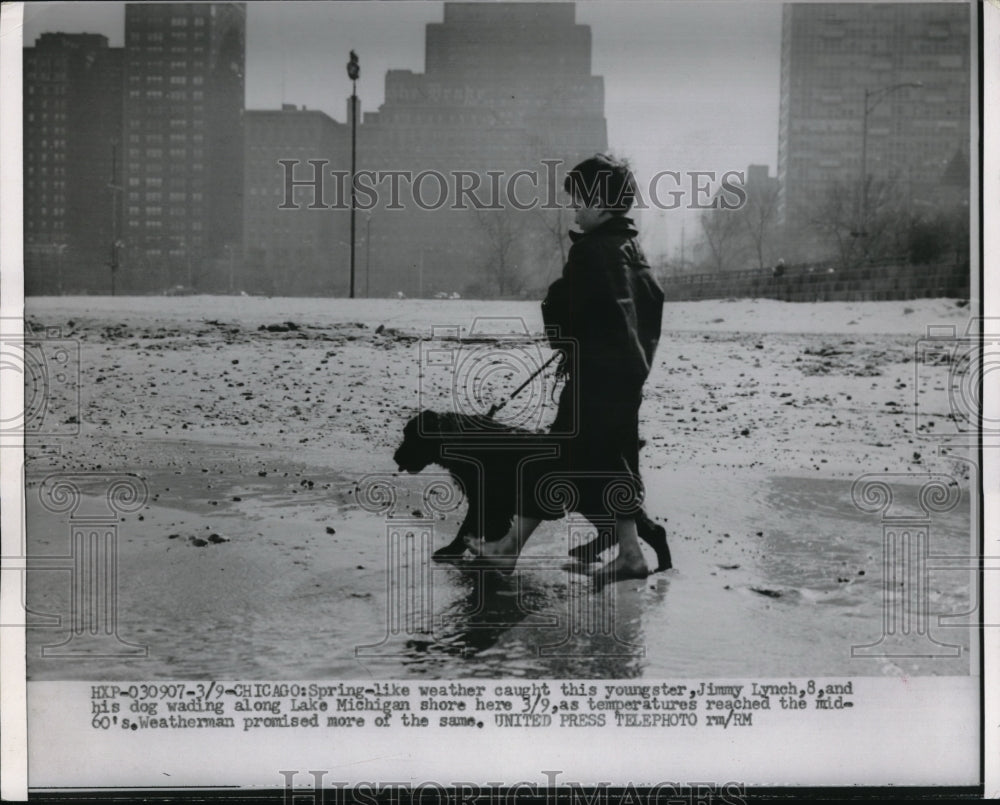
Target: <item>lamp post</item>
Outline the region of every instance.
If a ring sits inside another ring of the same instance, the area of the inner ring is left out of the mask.
[[[357,102],[356,89],[356,82],[360,76],[360,69],[358,57],[355,51],[351,50],[347,70],[348,75],[352,83],[351,108],[352,137],[351,144],[351,198],[350,221],[350,298],[355,298],[355,237],[356,197],[355,181],[356,159]]]
[[[859,212],[858,229],[853,235],[857,237],[866,237],[868,180],[867,165],[868,124],[870,113],[891,93],[906,88],[923,88],[923,82],[903,82],[875,89],[865,88],[864,93],[863,118],[862,123],[861,178],[861,190],[859,204]]]

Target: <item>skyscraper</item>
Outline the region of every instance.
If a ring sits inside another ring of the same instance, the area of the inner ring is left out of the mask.
[[[24,49],[23,97],[25,286],[26,293],[52,293],[106,290],[110,288],[109,256],[115,227],[111,183],[114,142],[120,138],[122,117],[122,49],[108,47],[107,38],[101,35],[49,33],[41,35],[33,46]]]
[[[279,110],[247,110],[245,121],[246,158],[245,167],[244,271],[238,289],[258,293],[292,295],[347,295],[347,276],[342,269],[347,264],[349,244],[348,213],[341,180],[339,188],[330,171],[349,167],[349,128],[321,112],[286,104]],[[289,188],[288,181],[307,181],[314,176],[324,189],[319,191],[307,185]],[[310,209],[321,204],[338,208]],[[319,165],[314,171],[312,160]]]
[[[372,273],[372,292],[428,296],[439,292],[517,293],[519,283],[552,261],[542,242],[551,238],[540,223],[539,211],[513,211],[504,199],[496,199],[488,172],[502,173],[501,194],[506,193],[506,181],[519,169],[538,171],[540,185],[548,181],[541,160],[561,160],[569,165],[607,147],[603,77],[591,75],[591,30],[576,23],[573,3],[472,3],[445,3],[443,21],[426,25],[426,73],[390,69],[385,78],[385,101],[377,113],[366,114],[359,130],[359,169],[410,171],[414,177],[425,171],[466,171],[480,177],[479,199],[502,203],[508,209],[484,211],[448,209],[456,198],[454,182],[444,189],[448,201],[441,209],[420,209],[404,197],[405,210],[378,208],[372,212],[380,270]],[[418,188],[431,207],[443,190],[433,177]],[[528,180],[520,183],[526,199],[531,193]]]
[[[830,217],[840,204],[856,235],[864,236],[886,195],[931,212],[939,203],[937,188],[955,173],[947,167],[968,159],[970,139],[970,17],[973,6],[963,3],[802,3],[786,4],[783,12],[778,177],[780,185],[779,214],[794,238],[807,239],[819,216]]]
[[[160,290],[180,283],[203,290],[227,290],[229,265],[238,258],[242,236],[244,64],[246,19],[244,3],[127,3],[125,23],[124,178],[124,263],[126,284],[138,290]]]

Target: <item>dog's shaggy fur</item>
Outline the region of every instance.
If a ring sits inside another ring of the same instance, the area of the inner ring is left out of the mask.
[[[393,456],[400,471],[418,473],[431,464],[442,466],[462,488],[468,500],[468,510],[453,541],[433,553],[436,561],[452,561],[460,558],[465,550],[464,536],[479,536],[491,541],[499,539],[509,531],[517,506],[517,468],[525,457],[535,454],[540,444],[552,444],[547,434],[508,427],[486,418],[424,410],[407,422],[402,443]],[[658,562],[657,571],[672,567],[664,528],[650,519],[644,510],[640,508],[635,517],[639,536],[655,550]],[[603,531],[596,539],[570,550],[571,556],[582,561],[595,561],[599,554],[615,542],[611,536]]]

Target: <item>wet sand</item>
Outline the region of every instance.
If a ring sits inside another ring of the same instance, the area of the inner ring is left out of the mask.
[[[961,570],[930,570],[926,595],[936,641],[961,647],[955,657],[853,657],[851,647],[878,642],[883,630],[883,532],[879,514],[859,510],[850,493],[855,479],[867,473],[896,473],[899,489],[913,492],[928,472],[954,478],[958,505],[931,518],[930,552],[961,557],[970,548],[970,465],[963,451],[938,452],[935,435],[956,428],[949,395],[951,364],[914,362],[927,325],[966,326],[968,313],[948,300],[800,305],[761,300],[668,304],[661,346],[641,414],[642,462],[651,516],[666,522],[676,569],[596,591],[587,576],[567,569],[566,543],[584,533],[573,519],[546,524],[532,539],[520,570],[509,580],[483,579],[447,566],[420,569],[421,534],[432,528],[433,548],[452,538],[465,506],[432,513],[424,493],[441,474],[397,475],[391,458],[407,418],[420,407],[450,409],[457,393],[470,406],[494,403],[519,384],[534,354],[544,358],[537,304],[453,301],[196,298],[30,298],[25,318],[35,334],[52,327],[79,351],[79,394],[53,394],[45,417],[48,433],[79,433],[29,439],[26,492],[29,551],[59,556],[70,551],[67,519],[40,506],[39,491],[51,473],[92,473],[91,496],[109,473],[134,473],[147,485],[148,500],[118,526],[118,636],[149,649],[146,657],[42,658],[39,649],[67,639],[66,625],[28,629],[29,679],[524,677],[645,677],[968,674],[968,632],[939,625],[936,617],[969,610],[970,574]],[[504,336],[499,349],[484,336],[464,345],[447,336],[437,345],[497,366],[480,387],[456,381],[420,361],[433,327],[455,324],[466,338],[477,319]],[[30,572],[27,603],[37,617],[69,611],[69,573]],[[371,512],[358,504],[359,484],[374,473],[395,487],[396,505],[389,513]],[[543,426],[554,411],[550,385],[540,384],[506,412]],[[387,545],[404,545],[406,577],[391,573]]]

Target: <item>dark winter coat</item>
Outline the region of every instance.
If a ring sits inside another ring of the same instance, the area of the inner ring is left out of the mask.
[[[660,335],[664,296],[637,242],[637,232],[630,218],[616,217],[588,233],[574,236],[562,277],[552,284],[541,307],[546,328],[556,328],[557,336],[549,335],[552,346],[573,353],[568,363],[570,371],[550,433],[564,437],[557,461],[533,463],[525,474],[524,514],[549,519],[552,515],[532,502],[535,489],[544,485],[545,473],[566,475],[576,489],[576,501],[568,507],[591,517],[609,515],[608,485],[629,478],[637,490],[635,499],[640,499],[638,416],[642,398],[642,387],[650,371]]]
[[[580,375],[641,384],[649,373],[660,336],[664,294],[652,274],[637,240],[637,232],[630,218],[617,216],[586,234],[570,233],[573,241],[562,276],[551,285],[541,307],[546,328],[558,328],[559,339],[568,339],[577,346],[576,363]]]

